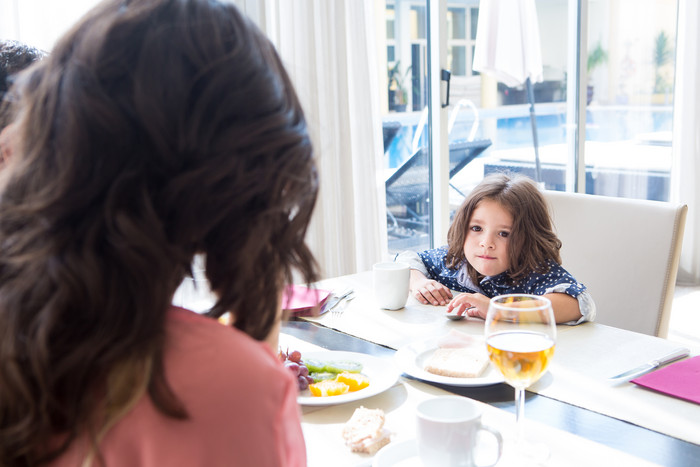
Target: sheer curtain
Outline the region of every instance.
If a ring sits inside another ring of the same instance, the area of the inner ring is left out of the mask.
[[[307,240],[321,265],[323,277],[337,276],[370,269],[372,264],[381,259],[386,249],[384,181],[379,178],[382,148],[377,55],[375,40],[374,3],[370,0],[267,0],[263,2],[241,0],[236,3],[263,28],[276,45],[284,63],[292,78],[307,115],[318,161],[321,183],[319,197]]]
[[[679,0],[678,25],[678,38],[676,56],[676,81],[674,95],[673,163],[672,184],[672,200],[688,204],[688,213],[677,281],[682,284],[700,284],[700,183],[700,89],[700,61],[698,57],[700,37],[697,26],[700,22],[700,7],[697,0]]]
[[[66,1],[44,0],[0,0],[0,39],[13,39],[18,40],[43,50],[50,51],[55,41],[73,25],[82,15],[99,2],[99,0],[74,0]]]
[[[318,202],[308,235],[308,241],[321,266],[324,278],[370,269],[372,264],[381,258],[386,249],[385,208],[383,181],[377,177],[382,149],[379,89],[372,0],[228,0],[237,5],[259,24],[275,44],[294,82],[307,115],[318,162],[321,184]],[[0,0],[0,38],[17,39],[49,51],[56,39],[99,0],[73,0],[69,2],[57,2],[53,0]]]

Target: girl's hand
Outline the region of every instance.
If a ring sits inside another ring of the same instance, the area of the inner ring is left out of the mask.
[[[454,313],[460,315],[465,315],[469,317],[477,317],[485,319],[488,309],[490,299],[484,295],[477,293],[463,293],[454,298],[448,305],[447,309],[447,313]]]
[[[436,306],[445,305],[452,299],[452,294],[449,288],[434,280],[426,278],[421,272],[412,269],[410,272],[410,290],[413,295],[420,303],[427,304],[431,304]]]

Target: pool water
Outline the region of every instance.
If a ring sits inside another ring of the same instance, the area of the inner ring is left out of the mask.
[[[592,108],[586,111],[586,141],[608,142],[634,140],[645,134],[672,131],[673,110],[671,106],[644,107],[618,106]],[[492,145],[485,154],[495,150],[533,147],[533,135],[531,121],[526,106],[519,116],[487,117],[482,119],[476,138],[488,138],[492,140]],[[539,146],[566,143],[566,115],[561,112],[551,112],[562,107],[549,108],[542,106],[536,106],[536,122],[538,142]],[[413,154],[412,143],[419,116],[417,113],[414,119],[404,123],[385,151],[385,168],[399,168]],[[473,122],[470,118],[457,121],[450,135],[450,142],[466,140]],[[419,141],[419,147],[427,144],[426,131],[424,130]]]

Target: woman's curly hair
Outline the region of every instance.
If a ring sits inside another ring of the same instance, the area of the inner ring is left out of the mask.
[[[213,0],[106,0],[90,12],[60,40],[50,54],[19,81],[16,152],[0,179],[0,465],[36,465],[58,456],[80,433],[90,433],[93,440],[137,398],[140,384],[160,411],[172,417],[187,417],[187,410],[169,388],[163,369],[164,324],[174,292],[188,274],[195,254],[206,257],[206,274],[218,300],[208,314],[214,318],[231,311],[235,326],[257,339],[265,339],[277,318],[280,292],[296,272],[309,283],[317,279],[317,266],[304,240],[318,190],[317,174],[304,115],[291,83],[271,43],[233,5]]]

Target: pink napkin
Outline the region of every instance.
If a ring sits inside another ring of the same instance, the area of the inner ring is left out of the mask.
[[[700,356],[696,356],[670,365],[632,380],[632,382],[640,386],[675,397],[700,404]]]
[[[312,289],[299,285],[290,285],[283,295],[283,309],[295,313],[310,313],[315,309],[319,307],[327,300],[331,293],[329,290],[317,289]],[[291,290],[291,294],[287,293]]]

